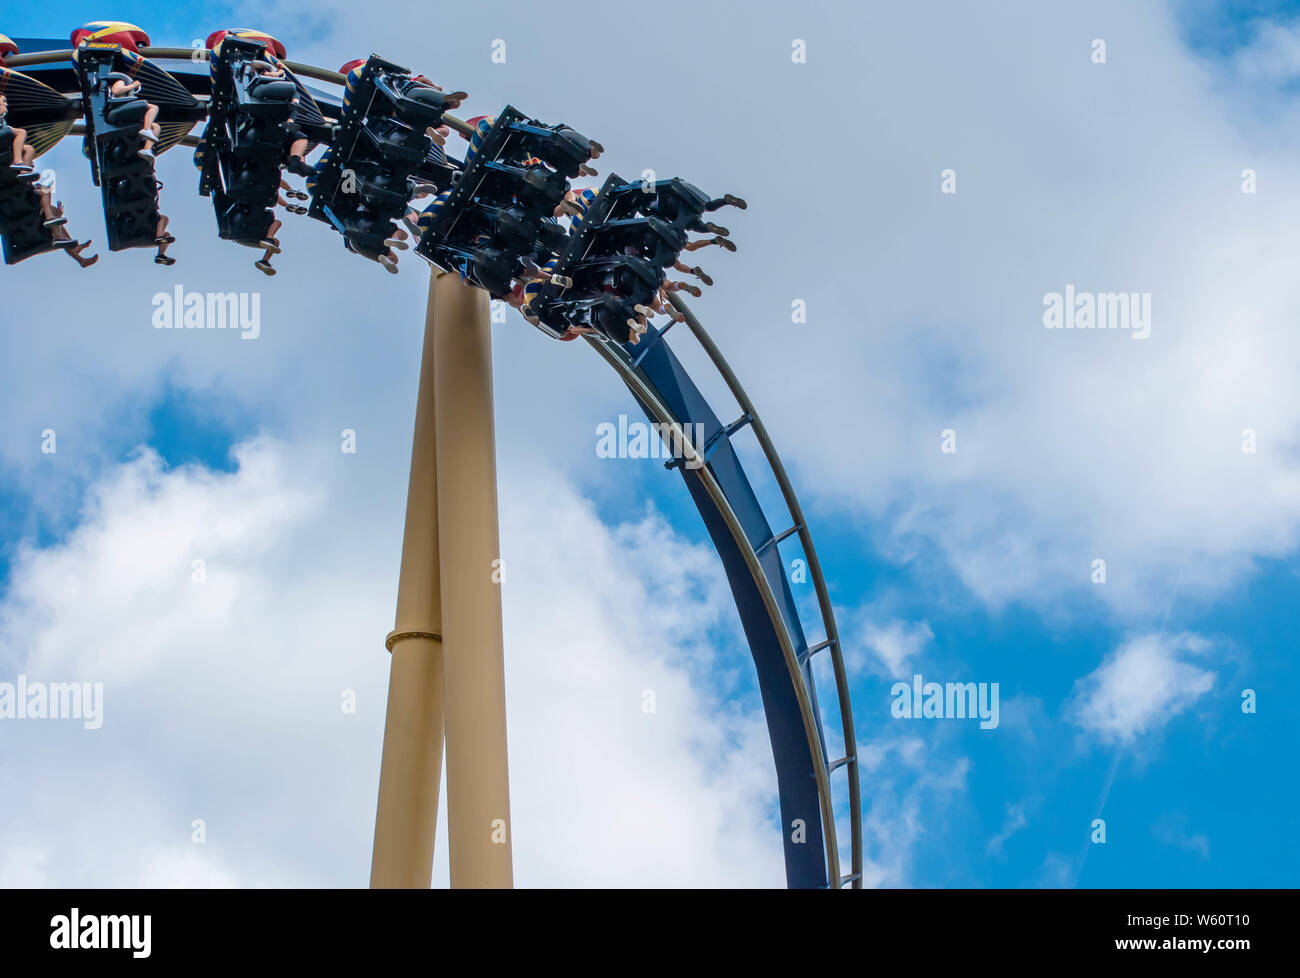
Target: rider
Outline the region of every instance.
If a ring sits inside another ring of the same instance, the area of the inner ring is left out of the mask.
[[[42,213],[45,219],[43,226],[51,231],[55,243],[73,242],[69,245],[60,245],[83,269],[88,268],[98,261],[98,255],[83,257],[83,252],[91,245],[93,241],[77,242],[72,238],[66,228],[66,219],[62,202],[53,203],[53,189],[51,183],[43,181],[35,187],[41,202]]]
[[[155,104],[146,102],[146,109],[139,134],[146,144],[138,153],[143,159],[154,159],[153,146],[160,139],[161,129],[156,121],[160,108]],[[125,100],[133,98],[142,88],[141,82],[121,73],[115,72],[109,75],[109,96],[116,100]]]
[[[572,189],[566,193],[565,198],[555,211],[556,218],[569,213],[571,232],[576,232],[585,220],[587,212],[599,193],[599,189],[587,187]],[[699,266],[689,266],[677,258],[672,265],[674,270],[693,275],[707,286],[714,285],[712,278]],[[683,250],[691,251],[710,243],[711,242],[688,242]],[[736,248],[731,242],[719,236],[715,241],[725,243],[733,252]],[[698,297],[700,293],[694,286],[686,286],[686,290]],[[676,283],[680,286],[686,283]]]
[[[6,119],[8,108],[7,100],[4,95],[0,93],[0,132],[7,127],[12,136],[11,147],[12,159],[11,166],[16,169],[24,171],[30,171],[36,155],[35,150],[27,141],[27,130],[12,126],[7,126]]]

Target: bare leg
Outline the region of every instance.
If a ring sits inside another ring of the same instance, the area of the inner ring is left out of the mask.
[[[88,240],[78,244],[73,249],[68,249],[68,253],[79,265],[83,269],[88,268],[95,264],[98,260],[98,255],[94,255],[87,257],[83,257],[83,252],[90,246],[92,242]]]
[[[12,153],[14,164],[30,166],[35,158],[34,148],[27,144],[27,130],[15,127],[10,127],[13,134]]]
[[[714,283],[711,277],[704,272],[699,266],[687,266],[684,262],[677,260],[673,266],[675,270],[693,275],[700,279],[706,286],[712,286]]]
[[[698,287],[686,282],[679,282],[669,281],[664,283],[663,290],[667,293],[671,293],[680,291],[684,291],[697,298],[702,296],[702,290]]]
[[[161,214],[156,230],[157,253],[154,261],[159,264],[170,265],[175,263],[175,258],[168,257],[166,253],[169,246],[174,242],[174,238],[166,233],[170,218]]]
[[[691,252],[707,246],[715,245],[725,248],[726,250],[734,252],[736,248],[735,244],[725,237],[719,235],[711,238],[701,239],[689,242],[683,247],[683,251]]]

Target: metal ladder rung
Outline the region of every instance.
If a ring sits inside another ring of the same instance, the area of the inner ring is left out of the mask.
[[[814,654],[829,647],[836,643],[831,638],[806,649],[798,655],[798,661],[800,666],[805,665]]]
[[[716,449],[724,440],[728,439],[744,426],[752,422],[753,417],[747,412],[735,421],[721,429],[708,439],[703,448],[696,449],[698,457],[702,463],[706,463]],[[670,469],[682,466],[685,460],[679,459],[673,459],[665,463],[665,467]]]
[[[844,766],[855,762],[855,756],[848,755],[830,763],[827,767],[827,774],[830,774]]]
[[[780,534],[770,538],[756,549],[756,555],[761,557],[767,550],[777,545],[802,529],[802,524],[796,524]]]
[[[840,878],[840,886],[842,887],[855,881],[859,880],[862,876],[861,872],[857,872]]]
[[[723,439],[728,439],[739,430],[752,422],[753,416],[747,412],[721,430],[710,440],[705,449],[706,453],[711,451],[713,447]]]

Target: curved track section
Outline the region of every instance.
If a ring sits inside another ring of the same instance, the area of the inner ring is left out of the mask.
[[[588,341],[617,372],[651,420],[670,433],[674,444],[685,446],[686,464],[677,466],[721,557],[754,658],[777,769],[787,880],[790,887],[862,887],[860,786],[850,696],[833,609],[807,524],[783,465],[754,406],[715,343],[686,303],[676,296],[672,300],[740,406],[741,416],[727,424],[721,420],[665,340],[672,326],[651,329],[635,347],[588,336]],[[747,425],[754,431],[771,474],[780,489],[792,521],[790,526],[774,532],[730,439]],[[798,536],[817,596],[824,640],[809,645],[778,547],[784,540]],[[812,666],[813,656],[825,652],[831,658],[845,754],[828,757]],[[846,774],[850,847],[847,873],[843,873],[830,777],[842,768]],[[703,444],[692,446],[683,432],[699,431]]]
[[[686,457],[677,467],[721,558],[755,662],[777,773],[787,881],[792,888],[862,887],[862,851],[860,785],[849,688],[833,608],[807,523],[784,467],[752,402],[701,322],[678,295],[671,299],[738,405],[741,416],[724,424],[665,339],[672,326],[650,326],[638,345],[622,345],[594,336],[584,337],[621,378],[652,422],[659,424]],[[755,434],[770,475],[781,492],[789,517],[774,531],[731,439],[746,426]],[[75,75],[68,66],[72,53],[57,42],[23,40],[26,53],[7,59],[14,69],[42,68],[35,76],[59,91],[75,90]],[[821,638],[810,645],[785,568],[779,545],[794,537],[800,545],[816,595]],[[813,668],[814,657],[823,654],[829,658],[838,708],[843,754],[829,755]],[[207,95],[207,64],[194,65],[190,48],[145,48],[149,59],[169,62],[166,68],[197,96]],[[847,799],[841,815],[850,830],[848,861],[842,859],[832,783],[842,771]],[[295,74],[334,86],[343,83],[339,72],[286,61]],[[321,109],[336,120],[340,102],[322,93]],[[445,115],[444,122],[464,135],[473,131],[465,122]],[[693,445],[683,432],[701,432],[703,444]]]

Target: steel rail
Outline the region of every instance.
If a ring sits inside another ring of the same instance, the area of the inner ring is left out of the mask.
[[[74,49],[63,50],[36,52],[26,55],[13,55],[5,59],[6,67],[16,68],[54,64],[73,60]],[[339,72],[297,62],[287,60],[283,62],[294,74],[341,86],[345,83],[345,76]],[[193,60],[194,52],[207,49],[189,48],[143,47],[140,52],[143,57],[159,60]],[[443,123],[463,135],[470,136],[474,133],[475,127],[451,115],[443,114]]]
[[[682,445],[686,463],[696,462],[698,467],[690,468],[698,476],[738,546],[761,597],[781,647],[800,708],[814,770],[818,795],[820,800],[829,888],[840,888],[842,884],[839,868],[839,852],[828,769],[821,746],[820,720],[816,714],[804,683],[797,652],[769,581],[763,572],[759,557],[707,463],[685,435],[680,423],[661,401],[656,390],[646,382],[625,352],[614,348],[613,342],[587,335],[586,339],[608,363],[614,367],[635,395],[670,433],[674,445]]]
[[[751,427],[774,475],[794,524],[812,576],[832,660],[840,712],[849,790],[851,853],[851,871],[848,878],[854,888],[862,888],[862,843],[860,777],[848,679],[834,611],[808,523],[783,463],[757,410],[730,365],[698,318],[679,294],[672,293],[669,300],[686,318],[686,323],[724,380],[743,413],[749,417]]]

